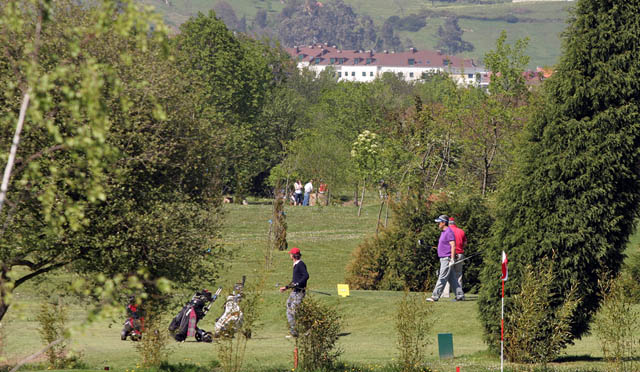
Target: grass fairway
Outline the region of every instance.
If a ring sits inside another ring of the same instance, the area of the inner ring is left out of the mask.
[[[317,298],[336,306],[344,318],[345,324],[339,344],[343,351],[342,361],[376,370],[376,366],[386,366],[393,362],[396,355],[394,323],[396,306],[403,293],[383,291],[352,291],[351,296],[343,299],[336,296],[336,284],[344,281],[346,264],[350,259],[351,252],[364,238],[374,233],[378,209],[374,204],[364,207],[362,216],[358,218],[354,207],[286,207],[289,245],[300,247],[310,272],[309,289],[327,292],[332,296],[310,293]],[[477,317],[475,296],[469,295],[470,301],[454,303],[444,299],[428,306],[435,306],[435,322],[430,338],[434,341],[429,348],[428,362],[438,371],[454,371],[456,366],[462,366],[462,371],[482,371],[499,369],[499,359],[486,353],[480,324]],[[291,273],[291,263],[286,252],[275,252],[274,271],[269,278],[259,327],[248,344],[245,362],[246,370],[291,370],[293,343],[284,338],[287,329],[284,311],[286,295],[277,292],[276,283],[289,282]],[[264,254],[271,210],[271,205],[227,206],[227,224],[223,235],[224,243],[236,253],[218,283],[203,283],[203,286],[211,289],[218,285],[228,288],[243,275],[247,275],[249,281],[254,281],[264,264]],[[83,353],[83,359],[92,370],[101,370],[108,365],[112,371],[134,370],[139,359],[132,342],[118,339],[124,316],[116,321],[104,320],[93,323],[83,331],[74,333],[72,339],[72,349]],[[39,304],[47,295],[60,277],[53,277],[45,282],[22,286],[15,297],[17,304],[12,307],[3,323],[5,336],[4,353],[9,360],[15,361],[41,348],[35,317]],[[561,370],[584,368],[594,369],[602,367],[600,348],[592,336],[578,342],[567,350],[565,361],[554,365]],[[207,365],[217,359],[215,345],[192,342],[172,343],[168,361],[174,364],[181,363]],[[455,360],[440,362],[437,355],[436,333],[447,332],[453,333]],[[85,317],[86,304],[74,303],[71,312],[72,323],[78,325]],[[212,329],[215,318],[221,313],[219,301],[199,326],[207,330]],[[38,370],[42,365],[33,365],[25,370]]]

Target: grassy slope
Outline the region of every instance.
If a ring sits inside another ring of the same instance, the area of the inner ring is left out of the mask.
[[[381,25],[388,16],[397,15],[401,16],[428,10],[447,11],[462,16],[497,18],[512,14],[529,22],[508,23],[503,21],[460,18],[459,25],[465,32],[463,38],[476,46],[474,51],[462,55],[466,57],[481,60],[485,53],[494,47],[495,41],[502,30],[507,30],[510,40],[530,37],[530,44],[527,54],[531,56],[530,68],[555,64],[560,52],[560,34],[566,26],[567,10],[573,3],[561,2],[535,3],[508,3],[485,5],[469,4],[449,6],[445,3],[436,3],[433,8],[430,1],[416,0],[343,0],[353,6],[357,13],[370,15],[377,25]],[[139,0],[145,3],[153,5],[164,14],[168,23],[176,27],[198,12],[208,12],[216,1],[206,0],[170,0],[171,6],[166,6],[164,0]],[[238,18],[245,16],[249,25],[258,9],[265,9],[273,14],[282,10],[283,4],[280,0],[227,0],[233,6]],[[439,26],[445,21],[441,18],[427,18],[427,26],[417,32],[400,32],[401,39],[410,38],[418,48],[434,49],[437,43],[436,33]]]
[[[311,275],[310,289],[332,292],[332,296],[315,295],[322,300],[336,305],[345,320],[344,335],[339,342],[344,351],[342,360],[371,366],[389,364],[395,356],[394,321],[395,306],[402,294],[397,292],[353,291],[351,297],[342,300],[335,295],[335,285],[343,281],[345,274],[344,268],[354,247],[375,229],[377,206],[371,205],[363,208],[363,216],[358,218],[354,207],[305,208],[287,207],[289,245],[301,248]],[[261,327],[249,343],[246,360],[252,371],[261,367],[274,367],[285,369],[291,365],[292,343],[284,339],[286,324],[284,313],[286,296],[277,292],[275,282],[283,283],[290,279],[290,260],[285,252],[276,252],[274,270],[268,282]],[[465,371],[483,370],[496,367],[498,361],[484,352],[481,327],[476,314],[476,302],[453,303],[445,300],[434,304],[438,321],[434,326],[432,340],[440,332],[453,332],[456,361],[437,362],[437,345],[431,344],[429,360],[440,370],[453,370],[454,365],[462,365]],[[263,264],[263,250],[265,246],[271,207],[267,205],[233,206],[228,207],[228,224],[225,230],[225,244],[236,252],[236,257],[217,285],[227,288],[243,274],[254,280]],[[54,278],[44,283],[27,285],[16,294],[17,305],[11,309],[4,323],[6,336],[5,353],[10,359],[15,360],[41,347],[34,318],[39,304],[61,278]],[[92,369],[101,369],[105,364],[118,371],[134,368],[138,359],[131,342],[120,342],[119,336],[121,318],[115,322],[106,320],[94,323],[84,331],[73,336],[73,349],[84,352],[84,359]],[[186,343],[171,345],[170,361],[205,365],[216,358],[216,351],[212,344]],[[597,359],[601,354],[594,337],[586,337],[568,350],[568,355],[581,361],[562,364],[563,368],[576,364],[585,367],[584,354]],[[203,329],[212,329],[215,318],[222,312],[216,305],[211,314],[200,323]],[[83,304],[74,304],[72,315],[73,323],[78,324],[84,317]],[[590,361],[588,367],[594,367],[600,363]],[[212,289],[214,283],[202,283]]]

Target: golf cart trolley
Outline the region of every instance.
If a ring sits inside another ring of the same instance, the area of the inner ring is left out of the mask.
[[[242,276],[242,283],[235,283],[233,292],[227,297],[223,307],[224,311],[222,315],[216,320],[214,333],[214,337],[217,338],[224,336],[228,337],[233,335],[242,325],[243,321],[243,313],[238,303],[242,300],[246,276]],[[247,335],[248,339],[251,335]]]
[[[126,340],[128,336],[133,341],[139,341],[142,337],[143,326],[144,322],[144,318],[140,314],[136,300],[134,296],[129,297],[129,302],[126,307],[127,314],[127,318],[123,326],[121,333],[121,340]]]
[[[196,341],[201,342],[212,342],[213,338],[212,333],[203,330],[197,327],[197,323],[204,318],[210,309],[212,304],[218,297],[223,288],[221,287],[213,294],[205,289],[194,294],[191,299],[173,319],[170,324],[169,329],[176,341],[183,341],[188,337],[195,336]]]
[[[174,318],[169,327],[169,331],[173,334],[175,341],[184,341],[187,337],[194,336],[197,342],[211,342],[216,338],[234,333],[242,325],[243,317],[243,313],[239,305],[240,300],[242,299],[244,286],[246,278],[244,275],[241,283],[235,283],[233,292],[227,297],[223,307],[224,313],[216,320],[214,332],[207,332],[197,327],[197,322],[204,318],[210,309],[213,303],[219,296],[222,290],[222,286],[213,294],[206,290],[196,292],[191,299]]]

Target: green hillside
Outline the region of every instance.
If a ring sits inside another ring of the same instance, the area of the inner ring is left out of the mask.
[[[462,55],[479,61],[487,51],[492,48],[501,30],[507,30],[510,39],[530,38],[528,53],[531,57],[530,67],[554,65],[560,52],[560,33],[564,30],[570,7],[574,3],[566,2],[510,3],[488,4],[454,4],[434,2],[419,0],[343,0],[358,14],[370,16],[379,28],[389,16],[405,16],[411,14],[427,14],[427,25],[417,32],[399,31],[398,36],[404,41],[409,38],[415,47],[425,49],[435,49],[437,42],[436,32],[443,23],[446,15],[456,15],[464,32],[463,39],[472,43],[475,47],[474,51]],[[141,2],[151,5],[164,14],[166,22],[175,28],[197,12],[208,12],[220,0],[172,0],[168,1],[162,0],[141,0]],[[249,27],[258,10],[265,9],[271,20],[284,8],[284,0],[226,0],[234,9],[238,19],[245,17]]]

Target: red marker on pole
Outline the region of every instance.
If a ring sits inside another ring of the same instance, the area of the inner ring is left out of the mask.
[[[294,369],[297,369],[298,365],[298,349],[296,346],[294,349]]]
[[[501,311],[501,372],[503,372],[503,368],[504,364],[503,362],[504,358],[503,359],[504,339],[504,284],[508,277],[508,261],[506,253],[503,250],[502,255],[502,273],[501,280],[502,288]]]

